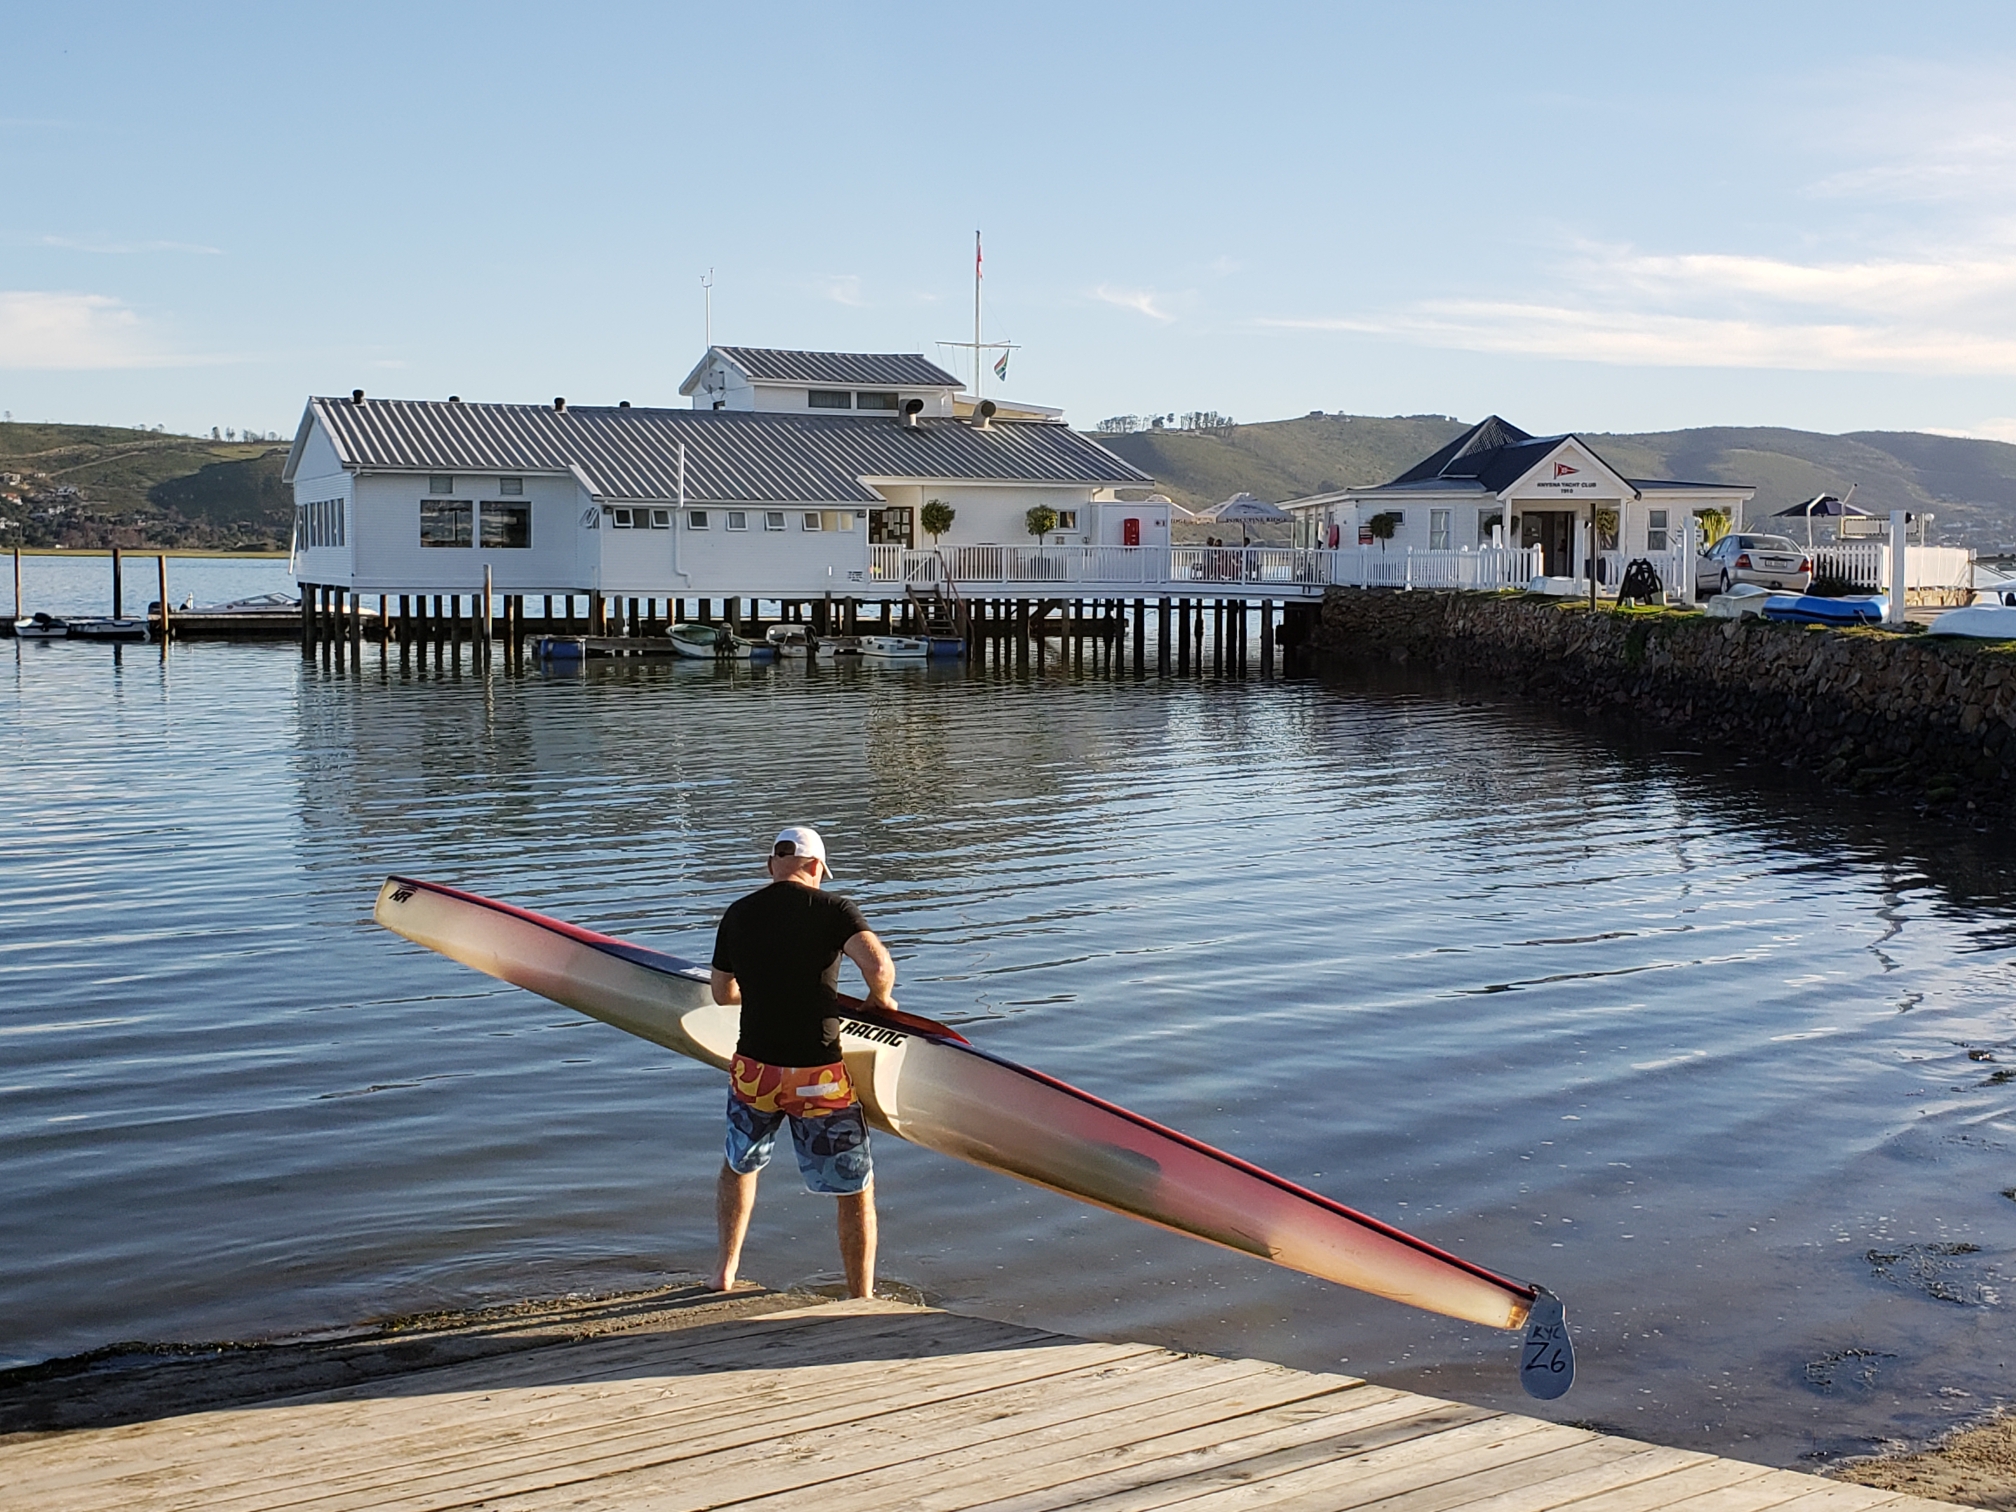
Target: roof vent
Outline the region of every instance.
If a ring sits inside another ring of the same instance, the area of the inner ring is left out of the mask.
[[[994,401],[982,399],[976,406],[974,412],[974,422],[977,428],[984,430],[990,429],[992,419],[997,412],[997,406]]]
[[[924,402],[921,398],[913,397],[904,403],[902,409],[903,423],[909,428],[916,429],[918,424],[918,418],[924,408]]]
[[[619,408],[628,410],[631,406],[630,401],[626,400],[619,401]]]
[[[566,402],[565,398],[556,396],[553,402],[553,407],[556,412],[565,412],[566,406]]]
[[[450,395],[448,401],[451,404],[458,404],[462,403],[459,395]]]
[[[361,404],[365,397],[365,390],[358,388],[353,390],[351,398],[353,404]]]

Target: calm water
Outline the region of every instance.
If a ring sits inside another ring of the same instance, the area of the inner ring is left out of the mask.
[[[326,671],[281,647],[186,644],[170,650],[6,643],[0,684],[0,1135],[8,1150],[0,1244],[0,1357],[19,1362],[126,1338],[211,1338],[317,1327],[383,1312],[646,1282],[708,1263],[722,1083],[714,1073],[406,945],[368,922],[377,883],[394,868],[471,887],[699,957],[722,905],[757,882],[763,842],[784,821],[819,824],[841,875],[901,959],[900,999],[1018,1057],[1564,1295],[1582,1345],[1583,1380],[1554,1415],[1778,1463],[1930,1432],[2012,1396],[2008,1291],[2016,1189],[2016,889],[1999,840],[1914,831],[1674,755],[1638,752],[1525,709],[1401,685],[1247,682],[1166,689],[1064,674],[611,668],[571,677]],[[1072,1331],[1277,1359],[1517,1408],[1513,1342],[1211,1250],[883,1139],[884,1272],[953,1307]],[[832,1278],[831,1210],[780,1168],[765,1183],[746,1268],[775,1284]]]
[[[29,613],[106,615],[112,610],[111,560],[108,554],[67,553],[22,556],[20,608]],[[181,605],[192,595],[198,605],[216,604],[267,593],[298,593],[284,558],[170,557],[167,563],[170,604]],[[122,609],[129,616],[138,616],[159,597],[158,557],[129,553],[122,558]],[[11,551],[0,563],[0,613],[16,618]]]

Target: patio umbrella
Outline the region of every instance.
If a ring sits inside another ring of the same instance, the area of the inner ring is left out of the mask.
[[[1242,546],[1247,545],[1247,527],[1252,521],[1285,522],[1293,519],[1288,513],[1275,505],[1261,500],[1247,492],[1243,491],[1198,513],[1198,518],[1214,523],[1223,524],[1236,521],[1242,525]]]

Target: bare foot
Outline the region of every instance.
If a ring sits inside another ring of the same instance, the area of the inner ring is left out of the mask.
[[[736,1277],[732,1271],[717,1271],[710,1279],[708,1284],[711,1290],[724,1293],[733,1291],[736,1286]]]

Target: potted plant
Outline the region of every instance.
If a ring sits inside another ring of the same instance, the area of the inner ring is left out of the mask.
[[[1379,542],[1383,552],[1386,543],[1394,538],[1401,515],[1395,512],[1382,512],[1372,516],[1368,523],[1369,530],[1375,540]]]
[[[941,535],[950,529],[956,516],[956,511],[942,500],[932,499],[923,503],[919,516],[920,527],[932,538],[935,549]]]
[[[1055,510],[1048,506],[1040,505],[1030,508],[1025,515],[1025,526],[1029,534],[1038,538],[1039,545],[1047,544],[1046,535],[1057,526],[1057,515]]]

